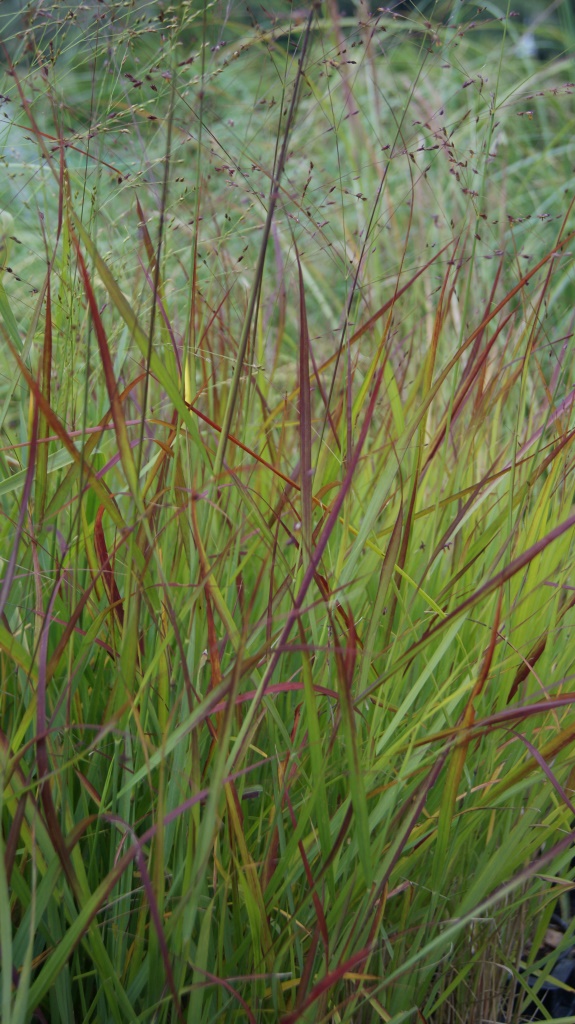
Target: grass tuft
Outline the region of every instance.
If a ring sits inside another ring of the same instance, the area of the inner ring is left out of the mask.
[[[573,422],[574,22],[567,0],[530,22],[497,7],[450,2],[370,10],[367,3],[259,6],[111,1],[105,4],[2,5],[0,239],[0,531],[0,953],[2,1022],[229,1022],[515,1022],[549,1015],[544,987],[560,955],[571,947],[575,781]],[[560,911],[566,931],[549,945],[549,923]]]

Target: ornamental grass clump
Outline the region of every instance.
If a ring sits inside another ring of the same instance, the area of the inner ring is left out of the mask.
[[[332,0],[294,13],[212,3],[8,6],[2,13],[0,220],[7,257],[0,282],[1,570],[0,597],[0,949],[2,1022],[282,1022],[519,1021],[545,1010],[545,985],[575,931],[569,908],[575,820],[573,402],[574,186],[573,38],[557,53],[557,22],[540,22],[528,31],[555,42],[552,61],[538,60],[521,41],[528,28],[504,10],[467,4],[340,13]],[[548,924],[560,908],[566,930],[549,946]]]

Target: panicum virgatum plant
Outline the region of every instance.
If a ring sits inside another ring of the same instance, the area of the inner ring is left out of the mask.
[[[458,0],[383,8],[367,2],[255,5],[238,2],[66,2],[5,3],[0,10],[0,346],[0,558],[0,1014],[3,1024],[93,1022],[465,1022],[517,1021],[545,1013],[546,979],[572,940],[568,894],[575,813],[574,478],[574,25],[568,0],[559,0],[544,18]],[[550,946],[543,941],[559,900],[566,929]]]

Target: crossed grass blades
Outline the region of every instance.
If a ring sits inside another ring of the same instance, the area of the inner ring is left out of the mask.
[[[568,5],[535,30],[557,47],[553,61],[538,62],[521,47],[522,27],[506,10],[463,4],[339,16],[333,1],[307,12],[251,12],[214,3],[8,6],[2,14],[2,207],[14,216],[11,252],[0,283],[2,468],[0,937],[2,1021],[366,1022],[519,1020],[528,1004],[542,1012],[541,987],[572,933],[551,954],[539,955],[551,913],[570,884],[574,781],[573,601],[573,66]]]

